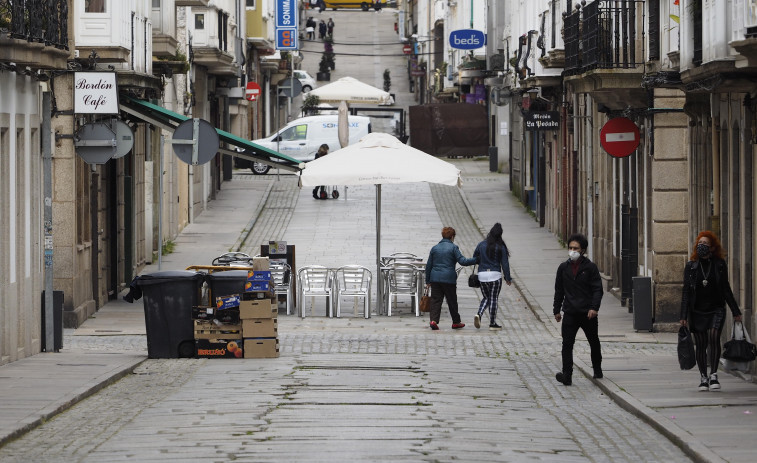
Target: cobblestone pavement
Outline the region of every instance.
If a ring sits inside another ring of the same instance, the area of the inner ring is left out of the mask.
[[[239,461],[558,461],[563,462],[690,461],[675,445],[637,418],[619,408],[587,379],[578,376],[570,389],[557,385],[553,376],[559,365],[559,340],[535,316],[514,288],[506,288],[501,295],[500,321],[505,329],[498,333],[473,329],[428,331],[425,318],[414,318],[406,307],[403,316],[363,318],[346,315],[343,319],[279,317],[281,358],[254,360],[147,360],[130,375],[22,437],[0,448],[0,461]],[[352,236],[360,240],[373,240],[370,222],[354,227],[355,220],[368,221],[371,190],[349,192],[355,200],[315,202],[288,177],[274,184],[247,241],[249,253],[262,238],[296,236],[299,248],[334,246],[322,242],[349,239],[349,234],[324,238],[323,227],[345,227],[353,220]],[[424,225],[454,224],[458,244],[468,254],[482,237],[456,188],[423,185],[397,186],[386,202],[388,215],[404,202],[410,210],[418,210],[408,197],[427,202],[432,197],[439,217],[425,211],[417,219]],[[72,349],[140,351],[145,345],[143,336],[67,336],[66,342]],[[604,355],[670,355],[670,346],[604,342]],[[475,290],[459,286],[463,320],[471,320],[479,297]],[[373,256],[347,250],[340,258],[371,260]],[[301,266],[319,256],[303,252]],[[314,229],[305,234],[297,234],[303,223]],[[577,355],[588,355],[582,343],[577,343]],[[425,247],[428,237],[416,237]],[[305,241],[309,235],[318,245]]]

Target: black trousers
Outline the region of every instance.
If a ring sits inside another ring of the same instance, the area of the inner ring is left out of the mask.
[[[430,317],[430,321],[434,321],[438,324],[440,320],[442,303],[444,298],[446,300],[453,323],[460,323],[461,319],[458,310],[458,306],[456,290],[456,284],[438,283],[431,282],[431,307],[429,313]]]
[[[600,341],[598,335],[598,317],[588,319],[586,314],[574,314],[564,313],[562,321],[562,370],[564,374],[571,375],[573,371],[573,348],[575,343],[575,339],[579,328],[583,330],[589,343],[591,352],[591,359],[593,368],[601,368],[602,357],[601,352]]]

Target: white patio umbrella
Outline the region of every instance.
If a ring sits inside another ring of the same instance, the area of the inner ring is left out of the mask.
[[[424,182],[448,185],[461,185],[460,171],[454,165],[406,145],[390,134],[380,133],[370,133],[357,142],[306,164],[300,175],[299,183],[301,187],[329,184],[342,185],[376,185],[376,254],[377,278],[380,274],[381,216],[381,184],[390,184]],[[378,284],[378,304],[383,302],[382,286]]]
[[[331,83],[312,90],[309,94],[319,98],[321,103],[339,103],[343,101],[353,104],[392,104],[393,100],[390,94],[383,90],[364,83],[351,77],[344,77]]]

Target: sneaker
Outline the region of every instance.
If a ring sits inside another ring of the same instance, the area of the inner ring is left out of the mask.
[[[721,389],[721,386],[718,380],[718,378],[717,373],[714,373],[710,375],[709,380],[709,389],[710,391],[717,390]]]
[[[557,381],[561,383],[566,386],[568,386],[572,385],[572,378],[570,375],[566,375],[562,372],[558,372],[555,376]]]
[[[477,313],[474,318],[474,325],[477,329],[480,328],[481,324],[480,323],[480,317]]]
[[[707,376],[702,375],[704,376],[701,376],[701,381],[698,388],[699,391],[708,391],[709,389],[709,384]]]
[[[453,323],[452,325],[452,329],[460,329],[466,326],[465,325],[465,324],[461,322],[457,323]]]
[[[502,327],[496,323],[493,323],[489,325],[489,330],[493,331],[497,331],[502,330]]]
[[[433,330],[439,330],[438,324],[434,321],[431,321],[430,324],[430,328]]]

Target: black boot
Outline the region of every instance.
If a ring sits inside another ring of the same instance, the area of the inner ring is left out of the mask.
[[[568,374],[564,374],[563,372],[558,372],[557,374],[556,372],[556,377],[557,381],[563,384],[563,385],[568,386],[572,385],[572,375]]]
[[[604,378],[603,377],[603,373],[600,365],[595,367],[593,367],[593,378],[598,379]]]

